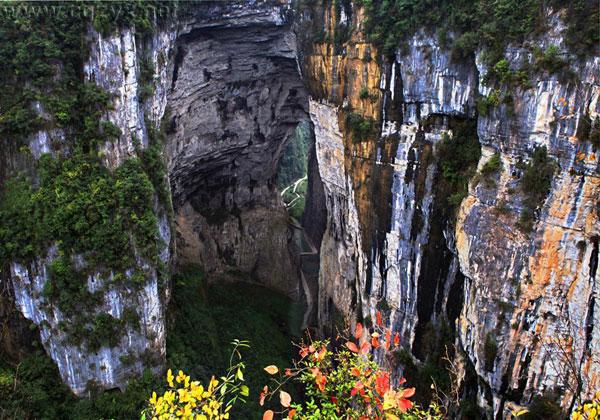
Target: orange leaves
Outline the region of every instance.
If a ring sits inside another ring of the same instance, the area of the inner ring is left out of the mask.
[[[264,369],[268,374],[273,375],[277,374],[279,371],[279,369],[274,365],[270,365],[264,368]]]
[[[374,349],[376,349],[380,347],[380,343],[379,340],[380,334],[376,331],[371,334],[372,338],[371,339],[371,344]]]
[[[354,335],[357,340],[361,340],[359,339],[362,337],[363,331],[363,327],[361,323],[359,321],[356,325],[355,331]]]
[[[316,362],[319,363],[323,361],[327,353],[327,350],[325,346],[323,346],[319,351],[314,353],[314,357]]]
[[[265,385],[263,389],[260,394],[259,401],[260,406],[263,406],[264,404],[265,399],[268,394],[269,391],[268,386]]]
[[[388,350],[390,349],[391,339],[391,331],[390,329],[386,329],[385,334],[385,346],[386,350]]]
[[[299,348],[301,359],[295,362],[293,368],[279,369],[273,365],[264,369],[270,374],[279,373],[278,379],[272,379],[275,384],[270,392],[265,388],[261,394],[261,403],[265,402],[263,393],[270,399],[277,395],[283,410],[273,414],[288,419],[298,417],[292,407],[292,400],[290,395],[284,390],[289,382],[300,383],[314,399],[314,403],[307,405],[301,402],[293,404],[296,409],[302,410],[300,417],[313,418],[331,418],[350,412],[353,418],[398,420],[414,406],[410,398],[414,393],[414,388],[402,388],[403,378],[396,389],[392,388],[391,373],[378,366],[371,352],[373,348],[383,355],[400,345],[400,336],[384,326],[382,314],[377,312],[377,324],[367,327],[358,321],[347,340],[342,341],[343,346],[331,346],[329,341],[310,341]]]
[[[377,373],[376,380],[376,384],[375,388],[377,393],[381,395],[384,395],[390,388],[390,376],[389,372],[381,371]]]
[[[364,390],[364,385],[361,381],[357,381],[351,391],[351,396],[354,396],[361,391]]]
[[[268,410],[264,412],[263,416],[263,420],[273,420],[274,414],[275,413],[271,410]]]
[[[283,407],[287,408],[290,406],[291,402],[291,398],[290,394],[284,391],[280,391],[280,403]]]
[[[352,342],[347,342],[345,345],[351,352],[355,353],[359,353],[359,350],[356,344]]]
[[[399,390],[396,394],[396,401],[398,409],[403,413],[404,413],[413,407],[413,402],[407,399],[415,395],[415,388],[407,388]]]
[[[360,349],[355,343],[351,342],[348,342],[345,344],[348,349],[354,353],[360,354],[362,355],[367,354],[370,350],[370,344],[366,341],[364,341],[360,347]]]
[[[315,383],[320,392],[325,392],[325,386],[327,382],[327,376],[322,373],[318,367],[313,367],[310,369],[312,374],[315,378]]]
[[[303,358],[304,358],[310,354],[314,353],[315,352],[315,348],[312,344],[307,347],[301,347],[299,353],[302,359]]]

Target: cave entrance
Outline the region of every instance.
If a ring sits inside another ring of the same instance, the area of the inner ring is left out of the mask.
[[[320,178],[313,175],[318,172],[314,158],[314,128],[308,119],[298,124],[280,159],[277,173],[276,182],[282,200],[289,215],[289,225],[298,254],[298,260],[300,267],[300,297],[305,309],[302,324],[302,329],[314,327],[317,323],[317,309],[319,266],[320,266],[319,251],[322,234],[315,236],[312,232],[321,230],[317,226],[320,222],[321,217],[315,217],[315,203],[322,201],[316,199],[314,183],[320,183]]]
[[[307,187],[308,183],[308,153],[314,136],[312,132],[312,128],[309,121],[302,121],[297,126],[287,145],[279,162],[276,180],[276,184],[287,211],[291,218],[297,223],[302,224],[302,218],[305,208]]]

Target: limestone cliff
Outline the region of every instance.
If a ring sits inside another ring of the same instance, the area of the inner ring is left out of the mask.
[[[110,96],[110,104],[99,122],[116,137],[99,145],[97,154],[105,167],[115,174],[130,158],[150,156],[160,161],[163,148],[171,188],[158,186],[152,202],[160,261],[147,261],[134,246],[128,251],[134,256],[137,269],[108,273],[87,263],[87,255],[72,255],[66,263],[84,274],[81,292],[97,300],[94,305],[79,309],[78,321],[61,310],[49,297],[51,265],[63,257],[57,246],[51,246],[31,261],[11,261],[3,275],[2,325],[14,325],[3,343],[19,357],[18,331],[26,330],[20,314],[37,325],[44,348],[57,364],[62,378],[76,394],[84,394],[92,384],[100,389],[124,388],[129,378],[140,374],[145,367],[163,368],[165,353],[165,313],[169,295],[168,276],[175,249],[180,264],[202,264],[212,280],[224,276],[257,281],[295,297],[298,292],[298,271],[287,223],[288,217],[275,186],[277,165],[288,139],[300,121],[307,120],[307,100],[296,57],[296,39],[290,24],[289,3],[274,2],[205,2],[180,9],[177,18],[157,27],[150,36],[137,33],[134,26],[118,27],[105,33],[88,27],[86,57],[82,67],[84,83],[95,84]],[[70,128],[58,123],[40,102],[34,109],[45,121],[44,128],[25,139],[29,152],[9,142],[2,143],[2,181],[23,171],[35,176],[36,162],[46,154],[68,161],[70,152],[66,138]],[[96,350],[79,341],[92,335],[91,329],[113,335]],[[147,177],[162,184],[160,168],[152,165]],[[174,223],[170,223],[171,203],[175,211]],[[117,331],[113,331],[115,323],[124,325]]]
[[[166,152],[173,194],[176,224],[179,262],[201,264],[210,276],[238,277],[240,272],[256,281],[291,295],[297,295],[298,269],[291,252],[291,238],[287,226],[288,217],[277,191],[275,181],[277,166],[286,144],[299,122],[306,120],[307,96],[298,70],[296,41],[288,14],[288,6],[275,3],[217,3],[198,7],[181,26],[175,46],[174,60],[170,64],[172,79],[168,95],[168,103],[171,111]]]
[[[117,337],[114,346],[103,346],[96,351],[89,351],[80,343],[75,344],[70,332],[76,321],[64,316],[59,307],[51,303],[44,292],[49,280],[49,266],[58,254],[56,247],[51,247],[46,254],[29,263],[12,262],[6,281],[12,288],[14,306],[39,328],[40,341],[57,365],[64,381],[77,394],[83,394],[92,383],[101,388],[124,387],[131,375],[138,375],[146,367],[160,367],[165,361],[165,330],[164,319],[165,297],[165,278],[161,278],[157,267],[137,256],[147,275],[142,288],[113,281],[113,273],[93,272],[94,267],[88,267],[83,255],[74,255],[74,262],[78,268],[93,271],[87,277],[87,290],[92,294],[101,293],[101,301],[93,307],[88,307],[85,316],[89,318],[108,314],[112,319],[124,320],[127,312],[140,321],[135,325],[126,324]],[[113,142],[106,142],[101,148],[105,166],[115,169],[127,158],[137,155],[135,142],[139,141],[143,150],[148,144],[150,124],[158,124],[165,107],[165,98],[159,96],[162,89],[159,75],[162,70],[156,56],[148,58],[154,60],[158,74],[156,78],[157,94],[144,103],[139,100],[140,79],[140,61],[145,52],[144,47],[138,43],[132,30],[124,29],[105,38],[90,27],[90,55],[84,67],[85,77],[91,83],[96,83],[113,96],[113,106],[105,118],[119,128],[120,136]],[[45,153],[58,154],[55,143],[65,140],[61,128],[38,131],[27,140],[31,155],[35,160]],[[168,266],[171,257],[170,244],[170,230],[167,205],[155,198],[154,210],[158,218],[158,232],[161,245],[160,260]],[[169,34],[159,33],[149,41],[155,54],[165,54],[169,47]],[[144,105],[151,110],[150,119],[144,121]],[[49,125],[53,124],[51,117],[46,115]]]
[[[541,49],[556,45],[565,59],[569,57],[574,80],[538,70],[529,85],[517,88],[488,81],[480,51],[476,60],[454,60],[449,49],[440,46],[437,37],[418,30],[389,61],[377,56],[377,50],[364,41],[362,9],[345,2],[337,2],[303,12],[301,25],[313,24],[313,33],[326,33],[325,43],[320,36],[305,41],[305,74],[311,92],[310,115],[314,124],[319,173],[324,186],[328,225],[322,241],[319,306],[320,323],[327,330],[344,319],[372,319],[376,310],[381,309],[393,330],[401,333],[404,346],[422,361],[426,359],[421,343],[428,328],[448,324],[456,333],[456,344],[479,375],[479,404],[498,416],[505,416],[517,405],[530,403],[535,396],[559,393],[562,406],[569,411],[577,398],[587,399],[598,386],[597,331],[594,327],[598,252],[598,167],[596,150],[581,132],[598,115],[599,65],[598,57],[581,62],[570,56],[560,33],[564,28],[556,14],[546,16],[554,29],[534,41]],[[455,196],[446,183],[442,147],[459,143],[467,125],[481,146],[481,159],[465,198],[454,204]],[[533,214],[533,231],[522,227],[527,199],[522,178],[531,159],[545,145],[550,164],[555,170],[549,191]],[[530,48],[510,45],[506,56],[511,70],[535,59]],[[511,97],[484,112],[476,103],[496,91],[511,91]],[[377,125],[360,139],[351,121],[357,113],[363,122],[373,118]],[[500,169],[492,172],[486,162],[493,158],[500,161]],[[576,372],[565,370],[566,356]],[[351,34],[345,39],[338,34]]]

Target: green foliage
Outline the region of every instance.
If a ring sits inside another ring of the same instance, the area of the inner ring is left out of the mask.
[[[502,167],[502,163],[500,153],[495,153],[484,165],[481,170],[482,175],[487,176],[498,172]]]
[[[452,46],[452,55],[454,59],[464,59],[472,55],[477,48],[483,48],[486,52],[486,61],[490,66],[502,59],[505,48],[509,43],[520,43],[528,36],[545,31],[543,12],[546,2],[539,0],[475,0],[461,0],[457,1],[445,0],[434,2],[426,0],[365,0],[361,2],[366,11],[365,33],[370,41],[376,44],[384,55],[392,55],[403,41],[414,34],[420,28],[437,28],[442,40],[448,41],[446,34],[454,32],[457,36]],[[579,0],[568,2],[552,0],[551,5],[555,10],[566,9],[565,20],[567,25],[566,42],[572,51],[581,56],[593,55],[600,41],[597,26],[599,11],[593,0]]]
[[[545,51],[541,51],[541,49],[534,49],[535,64],[540,68],[546,70],[550,73],[556,73],[563,68],[569,64],[565,59],[561,57],[559,47],[555,45],[550,45]]]
[[[598,45],[600,44],[600,31],[598,31],[598,23],[600,20],[600,8],[595,0],[571,0],[567,2],[560,0],[551,0],[551,5],[556,9],[562,9],[566,10],[564,18],[567,25],[565,33],[565,41],[570,50],[580,57],[585,57],[597,54]]]
[[[565,415],[556,400],[552,398],[544,396],[535,396],[528,408],[528,412],[521,417],[525,420],[557,420],[564,419]]]
[[[363,86],[360,91],[359,94],[359,98],[363,100],[371,98],[370,97],[369,91],[367,87]]]
[[[353,112],[349,112],[346,117],[346,124],[352,134],[352,138],[354,142],[361,142],[367,140],[373,133],[375,126],[375,121],[370,117],[365,117],[360,114]]]
[[[484,182],[488,188],[494,186],[495,182],[493,179],[494,175],[498,173],[502,168],[502,163],[500,153],[495,153],[483,166],[480,172],[482,178],[483,178]]]
[[[591,142],[594,147],[594,149],[598,149],[600,146],[600,117],[597,117],[592,121],[590,117],[586,115],[582,115],[579,124],[577,132],[577,136],[578,140],[583,142],[587,141]]]
[[[158,237],[157,220],[153,210],[153,187],[138,158],[127,159],[114,173],[110,173],[96,157],[77,152],[70,157],[54,159],[47,155],[43,156],[38,163],[38,185],[34,188],[26,178],[17,178],[7,183],[0,204],[0,250],[1,264],[13,260],[26,262],[38,255],[43,255],[51,244],[56,244],[58,254],[48,266],[48,279],[43,291],[44,296],[58,307],[69,320],[62,328],[69,333],[71,342],[78,345],[86,343],[90,349],[97,349],[101,345],[115,345],[121,329],[127,322],[102,318],[91,319],[88,314],[90,308],[99,303],[102,290],[94,294],[88,292],[86,278],[90,270],[99,271],[108,279],[110,273],[114,273],[114,281],[127,282],[129,287],[145,282],[146,274],[139,268],[132,247],[148,262],[155,266],[159,263],[160,242]],[[82,255],[88,268],[75,268],[73,260],[74,255]],[[132,269],[133,275],[129,278],[122,273]]]
[[[449,203],[452,208],[457,208],[468,193],[468,186],[469,182],[476,172],[476,168],[481,154],[481,150],[476,131],[476,121],[468,120],[452,122],[453,137],[451,137],[445,134],[437,146],[437,152],[440,164],[441,172],[441,182],[438,186],[448,198]]]
[[[130,254],[130,238],[127,231],[132,231],[135,244],[143,256],[154,262],[157,254],[157,227],[152,205],[153,187],[137,158],[128,159],[112,175],[96,157],[75,152],[71,157],[54,159],[48,155],[42,156],[38,165],[39,185],[35,188],[27,187],[27,182],[22,178],[9,182],[4,191],[4,198],[0,206],[0,235],[3,240],[0,246],[0,255],[5,259],[27,260],[48,247],[54,241],[58,241],[60,251],[66,255],[83,254],[89,263],[118,271],[132,266],[135,262]],[[21,230],[24,224],[20,217],[24,217],[28,228]]]
[[[117,390],[104,392],[100,394],[95,392],[91,383],[92,399],[77,399],[61,381],[57,368],[49,357],[40,350],[15,367],[5,364],[0,358],[0,412],[3,418],[23,419],[28,418],[51,419],[71,419],[76,420],[105,418],[124,419],[139,418],[139,414],[142,409],[151,390],[159,388],[158,382],[148,370],[140,378],[129,381],[127,390],[123,393]]]
[[[547,148],[544,146],[535,149],[531,161],[524,166],[521,182],[521,189],[524,195],[523,208],[518,225],[524,232],[528,232],[532,229],[535,212],[538,207],[542,205],[550,189],[556,168],[556,164],[547,154]]]
[[[490,113],[490,109],[498,106],[501,102],[501,94],[499,90],[496,89],[491,91],[489,95],[483,96],[478,97],[476,105],[478,113],[483,116],[488,116]]]
[[[229,343],[236,337],[250,341],[251,347],[244,356],[247,369],[245,373],[245,383],[250,387],[250,395],[256,396],[261,389],[266,377],[263,367],[273,363],[284,365],[291,359],[293,350],[289,338],[298,331],[298,319],[297,308],[285,297],[277,293],[259,286],[239,283],[233,284],[218,282],[209,286],[204,283],[201,271],[196,268],[188,268],[173,277],[173,294],[171,306],[174,310],[168,329],[167,344],[168,365],[176,371],[181,369],[202,382],[207,382],[212,374],[224,371],[229,365]],[[258,418],[262,413],[256,399],[252,397],[246,405],[236,407],[236,414],[241,418]]]
[[[485,337],[484,348],[484,357],[485,366],[486,370],[491,371],[493,370],[494,362],[498,352],[498,345],[494,336],[491,332],[488,332]]]
[[[282,197],[283,200],[286,205],[289,215],[297,220],[301,220],[302,216],[304,212],[305,204],[305,199],[307,187],[307,180],[305,180],[301,182],[300,181],[294,193],[293,188],[289,188]]]

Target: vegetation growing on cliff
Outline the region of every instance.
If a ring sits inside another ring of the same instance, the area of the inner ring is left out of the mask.
[[[481,155],[481,149],[476,132],[476,125],[475,121],[466,119],[451,122],[452,133],[452,137],[444,133],[441,141],[437,144],[437,152],[440,164],[442,183],[436,187],[443,192],[452,208],[457,208],[468,193],[468,185],[470,181],[476,173],[477,164]]]
[[[106,314],[90,315],[88,309],[101,302],[101,292],[92,293],[87,290],[87,276],[98,271],[105,281],[132,287],[141,285],[149,278],[150,270],[162,268],[159,253],[164,245],[159,239],[155,194],[167,208],[169,199],[166,186],[164,164],[160,155],[160,134],[148,120],[149,146],[146,150],[137,149],[137,156],[126,159],[112,172],[103,165],[99,149],[101,145],[119,138],[122,134],[117,126],[105,119],[112,105],[112,97],[95,84],[84,82],[83,67],[88,55],[86,35],[91,24],[106,34],[119,28],[135,26],[138,39],[150,33],[161,19],[170,15],[173,2],[165,6],[157,2],[81,2],[70,4],[16,2],[0,7],[0,86],[5,94],[0,97],[0,136],[3,142],[19,145],[40,129],[52,133],[51,154],[46,154],[36,161],[28,154],[28,175],[14,176],[0,190],[0,272],[11,261],[27,263],[38,257],[45,257],[51,247],[55,246],[43,295],[49,303],[56,304],[69,321],[58,326],[67,333],[71,344],[86,344],[91,351],[103,345],[116,345],[125,325],[137,326],[135,316],[117,319]],[[150,84],[151,66],[141,60],[140,76],[142,84]],[[26,154],[28,149],[24,146],[19,149]]]
[[[176,371],[182,369],[204,383],[208,383],[211,375],[224,373],[229,365],[230,349],[229,343],[236,337],[245,338],[253,343],[252,348],[244,351],[244,361],[246,368],[243,374],[253,398],[236,408],[237,418],[257,418],[262,411],[256,398],[267,376],[262,368],[268,363],[286,364],[292,355],[291,338],[297,337],[294,333],[299,316],[294,312],[295,308],[286,297],[255,285],[218,283],[209,286],[205,283],[200,269],[187,268],[175,276],[171,309],[169,315],[167,341],[167,364]],[[162,381],[148,370],[138,378],[131,379],[125,392],[117,390],[100,392],[90,383],[90,399],[77,399],[62,382],[55,364],[44,352],[39,345],[39,351],[25,359],[21,364],[14,366],[5,362],[0,353],[0,417],[14,418],[83,419],[113,418],[118,419],[137,419],[154,391],[158,393],[164,392]],[[106,337],[111,328],[103,328]]]
[[[530,162],[521,165],[523,172],[521,180],[521,189],[524,195],[523,202],[523,206],[518,223],[518,225],[524,232],[528,232],[532,229],[537,209],[542,205],[548,194],[557,167],[555,162],[548,156],[546,147],[544,146],[535,149]]]
[[[566,3],[558,0],[498,0],[454,1],[446,0],[435,2],[423,0],[361,0],[356,3],[364,6],[368,18],[365,24],[365,30],[370,40],[380,48],[385,55],[392,55],[401,42],[421,28],[437,28],[440,39],[447,43],[449,39],[448,34],[453,33],[457,35],[452,45],[454,58],[471,56],[477,47],[486,50],[487,61],[491,66],[503,58],[505,47],[511,43],[521,43],[527,36],[544,33],[546,29],[545,13],[551,9],[564,11],[562,15],[567,25],[564,35],[568,47],[579,56],[593,55],[597,48],[600,38],[597,28],[600,12],[594,0],[574,0]]]
[[[373,118],[369,117],[365,117],[359,113],[353,112],[349,112],[346,116],[345,123],[349,130],[352,135],[352,140],[357,143],[367,140],[372,135],[375,128],[375,122]]]

